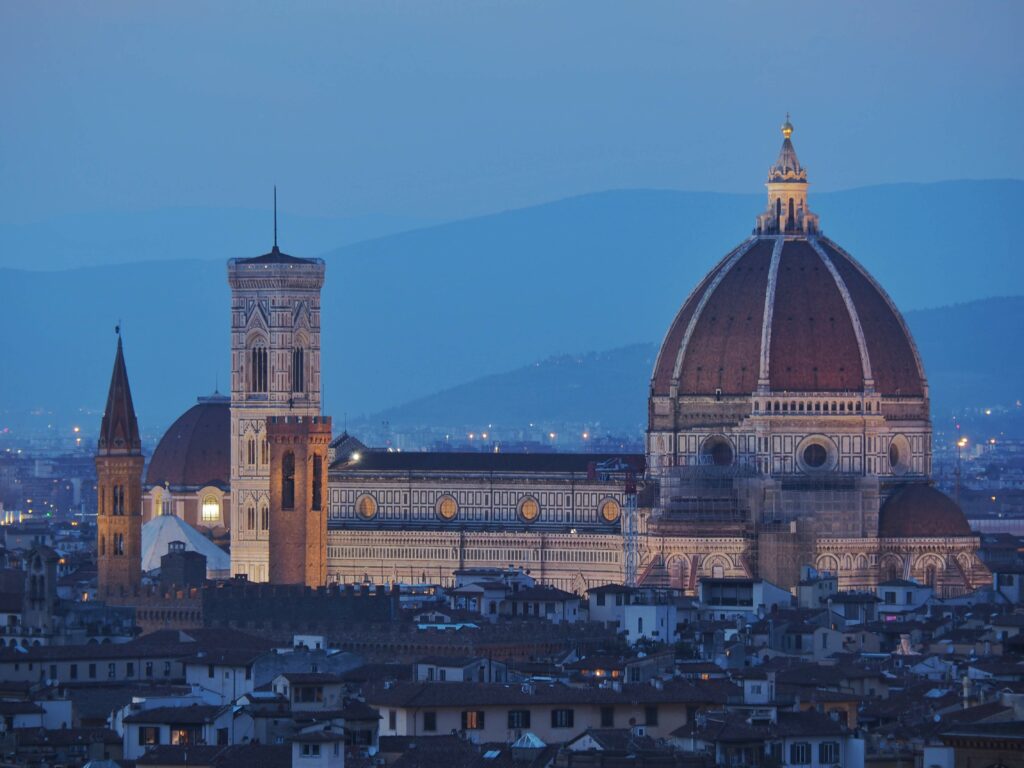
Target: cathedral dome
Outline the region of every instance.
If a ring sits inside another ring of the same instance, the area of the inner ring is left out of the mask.
[[[749,395],[760,389],[778,392],[856,392],[873,389],[884,396],[924,396],[925,388],[923,369],[910,335],[898,311],[874,279],[844,251],[824,237],[792,238],[752,237],[727,256],[702,281],[681,308],[665,337],[654,372],[651,393],[655,395]]]
[[[969,525],[960,507],[953,499],[926,483],[909,483],[897,488],[881,507],[879,513],[879,538],[934,537],[968,536],[972,533]]]
[[[850,255],[818,232],[818,219],[807,207],[807,172],[799,163],[790,137],[794,129],[788,120],[782,127],[784,139],[778,159],[768,172],[768,209],[758,217],[755,235],[736,248],[712,269],[685,301],[665,336],[652,377],[651,394],[655,397],[747,395],[757,392],[841,393],[873,392],[883,396],[926,397],[924,371],[911,336],[898,310],[878,283]]]
[[[230,480],[230,398],[216,394],[210,397],[199,398],[198,402],[175,421],[160,440],[148,466],[146,482],[147,486],[168,484],[172,487],[200,487],[208,485],[227,486]]]

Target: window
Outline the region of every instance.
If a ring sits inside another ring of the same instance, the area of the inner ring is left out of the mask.
[[[614,728],[614,706],[602,706],[600,709],[600,722],[602,728]]]
[[[260,516],[260,520],[261,530],[265,531],[269,531],[269,508],[265,505],[261,507]]]
[[[645,725],[654,726],[658,725],[658,707],[655,705],[645,706]]]
[[[268,441],[264,439],[260,444],[260,463],[263,465],[267,465],[269,462],[269,446]]]
[[[209,523],[214,523],[219,521],[220,517],[220,503],[214,495],[209,495],[203,498],[201,514],[202,522]]]
[[[169,677],[171,674],[171,661],[165,661],[164,664],[163,673],[165,677]]]
[[[71,664],[69,668],[69,675],[70,679],[74,680],[78,678],[78,669],[77,664]]]
[[[455,518],[458,512],[458,505],[455,499],[449,495],[445,495],[438,501],[437,508],[437,512],[440,517],[445,520],[450,520]]]
[[[519,511],[521,518],[527,522],[532,522],[538,518],[539,514],[539,505],[536,499],[532,497],[526,497],[520,504]]]
[[[289,451],[284,453],[282,461],[282,508],[288,510],[294,509],[295,503],[295,457],[293,452]]]
[[[209,664],[211,665],[208,665],[208,678],[212,679],[215,675],[215,667],[213,664]]]
[[[570,709],[553,709],[551,712],[551,728],[571,728],[574,724],[574,710]]]
[[[145,677],[153,677],[154,673],[154,667],[152,661],[147,661],[145,664]]]
[[[318,455],[314,455],[312,459],[312,510],[317,511],[322,511],[323,469],[323,459]]]
[[[250,386],[251,393],[266,393],[268,390],[268,355],[266,347],[260,342],[251,349]]]
[[[249,506],[247,510],[247,521],[249,530],[256,530],[256,510],[254,506]]]
[[[135,669],[134,662],[126,662],[126,677],[135,677]]]
[[[437,728],[437,714],[433,711],[427,711],[423,713],[423,730],[426,732],[436,732]]]
[[[125,490],[123,485],[114,485],[112,491],[112,514],[116,516],[123,516],[125,513]]]
[[[886,604],[892,605],[896,604],[897,600],[895,591],[886,591],[884,594]]]
[[[247,440],[247,462],[249,466],[254,466],[256,463],[256,442],[254,437],[250,436]]]
[[[393,731],[396,730],[397,724],[397,714],[396,710],[388,710],[388,728]]]
[[[797,742],[790,745],[790,764],[795,765],[805,765],[810,763],[810,759],[811,753],[810,744],[805,742]]]
[[[839,744],[836,742],[821,742],[819,745],[819,756],[818,763],[831,765],[839,762]]]
[[[461,713],[462,727],[463,730],[483,730],[485,721],[485,712],[480,710],[474,711],[464,711]]]
[[[142,746],[160,745],[160,729],[156,726],[143,726],[139,728],[138,737],[138,744]]]
[[[111,661],[108,665],[108,678],[112,679],[116,678],[116,663]]]
[[[780,742],[770,743],[769,754],[772,760],[775,764],[780,765],[783,761],[783,744]]]
[[[616,522],[619,518],[621,513],[621,508],[618,502],[613,499],[608,499],[601,505],[600,512],[601,516],[605,522],[612,523]]]
[[[820,468],[825,465],[828,455],[825,447],[817,443],[813,443],[805,448],[803,455],[804,463],[811,468]]]
[[[598,593],[596,596],[596,606],[605,606],[605,593]]]
[[[508,729],[521,729],[530,727],[530,710],[510,710],[508,713]]]
[[[300,347],[294,349],[292,355],[292,393],[303,393],[305,390],[304,350]]]
[[[356,511],[359,517],[366,519],[371,519],[376,516],[378,509],[377,503],[373,496],[367,494],[363,494],[357,499],[356,506]]]
[[[320,757],[320,744],[303,744],[301,753],[302,757],[307,758]]]

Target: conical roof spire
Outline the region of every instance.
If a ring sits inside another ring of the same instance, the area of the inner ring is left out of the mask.
[[[122,341],[118,328],[117,349],[105,411],[102,421],[98,447],[102,453],[141,453],[141,440],[136,415],[133,404],[123,352]]]
[[[801,167],[795,151],[791,138],[794,129],[787,112],[786,120],[781,129],[784,139],[777,159],[769,171],[768,182],[806,182],[807,178],[806,170]]]

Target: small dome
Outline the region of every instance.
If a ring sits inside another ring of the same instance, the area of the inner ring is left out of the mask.
[[[230,398],[217,394],[202,399],[174,422],[160,440],[147,467],[146,486],[163,485],[201,487],[206,485],[227,486],[230,482]]]
[[[890,538],[968,536],[972,534],[969,524],[958,504],[944,493],[925,483],[913,483],[899,486],[882,505],[879,514],[879,538]]]

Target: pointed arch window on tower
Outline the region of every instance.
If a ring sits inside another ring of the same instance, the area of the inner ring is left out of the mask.
[[[260,524],[261,530],[265,531],[269,531],[269,508],[265,504],[261,506],[260,515]]]
[[[256,530],[256,508],[250,505],[247,510],[247,517],[248,529],[253,531]]]
[[[268,442],[265,438],[261,441],[260,452],[260,464],[265,465],[269,464],[269,447]]]
[[[250,375],[250,391],[253,393],[266,393],[268,390],[268,354],[266,346],[261,342],[259,342],[251,348]]]
[[[295,501],[295,458],[294,453],[289,451],[284,453],[282,461],[282,509],[294,509]]]
[[[256,466],[256,442],[254,437],[250,436],[247,440],[247,458],[249,466]]]
[[[296,347],[292,353],[292,393],[305,393],[305,360],[304,349],[301,347]]]
[[[124,485],[114,485],[112,491],[112,514],[116,516],[123,516],[125,513],[125,500]]]

